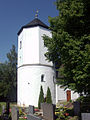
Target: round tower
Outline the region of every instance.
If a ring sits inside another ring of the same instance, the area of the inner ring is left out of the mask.
[[[47,49],[44,45],[43,37],[42,37],[44,34],[50,37],[52,37],[51,31],[49,30],[47,25],[46,25],[41,21],[37,18],[35,18],[35,19],[26,25],[21,28],[18,33],[18,69],[17,74],[18,72],[17,80],[18,78],[17,86],[18,90],[17,96],[18,94],[17,99],[18,105],[23,106],[23,105],[27,106],[29,105],[33,105],[37,107],[38,106],[38,102],[40,91],[40,89],[41,85],[42,85],[44,93],[44,97],[46,97],[47,89],[49,87],[51,91],[52,99],[52,100],[55,105],[56,101],[56,97],[55,82],[54,82],[55,77],[55,73],[54,68],[52,62],[48,62],[45,57],[44,54],[46,53]]]

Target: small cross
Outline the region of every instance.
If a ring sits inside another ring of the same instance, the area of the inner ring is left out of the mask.
[[[38,18],[38,13],[39,11],[37,9],[35,16],[35,18]]]

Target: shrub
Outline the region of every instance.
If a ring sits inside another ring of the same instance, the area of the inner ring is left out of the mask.
[[[67,108],[65,107],[60,107],[60,109],[59,107],[57,111],[59,112],[56,112],[56,116],[59,117],[55,120],[69,120],[70,117],[68,111],[67,113]]]
[[[41,103],[44,103],[44,95],[42,86],[41,85],[40,92],[38,104],[38,108],[40,109],[41,107]]]
[[[50,88],[48,87],[47,91],[46,102],[47,103],[52,104],[52,100]]]
[[[90,107],[88,107],[90,104],[90,96],[81,96],[76,100],[80,102],[80,109],[82,113],[86,113],[84,112],[89,113],[90,113]]]

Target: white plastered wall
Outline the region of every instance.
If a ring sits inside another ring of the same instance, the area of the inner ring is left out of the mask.
[[[18,105],[24,106],[22,105],[24,104],[25,106],[32,105],[33,105],[37,107],[38,105],[38,101],[40,90],[41,85],[42,85],[44,93],[44,96],[46,96],[48,86],[50,88],[52,97],[52,100],[55,105],[56,101],[55,90],[56,87],[53,81],[53,79],[54,71],[52,67],[44,66],[45,67],[41,66],[26,66],[24,67],[20,67],[18,70]],[[41,82],[41,75],[44,74],[44,82]]]
[[[23,61],[24,59],[23,63],[26,64],[34,64],[39,63],[39,31],[38,33],[39,29],[38,27],[31,27],[33,28],[28,28],[24,29],[24,39],[23,37],[24,41],[24,46],[23,50],[24,48],[23,53]]]
[[[51,31],[45,28],[41,27],[39,27],[39,46],[40,44],[39,51],[40,55],[39,56],[40,64],[43,64],[53,66],[52,62],[50,62],[47,60],[46,59],[45,55],[44,55],[47,51],[47,49],[44,45],[44,43],[43,36],[46,35],[50,37],[52,37],[52,35]]]
[[[55,84],[53,79],[55,79],[55,74],[54,70],[52,66],[53,66],[52,62],[50,62],[46,61],[46,59],[44,55],[48,49],[44,48],[44,42],[42,36],[45,34],[51,37],[51,32],[47,29],[45,29],[41,27],[37,26],[38,27],[24,28],[18,37],[18,98],[17,96],[18,101],[18,105],[22,105],[20,106],[26,105],[24,106],[32,105],[37,106],[38,104],[38,99],[40,91],[40,87],[41,85],[43,86],[44,96],[46,97],[47,88],[49,87],[51,91],[52,99],[52,100],[55,105],[56,101],[56,89]],[[41,82],[41,75],[44,75],[44,78],[45,82]],[[22,47],[20,50],[20,41],[22,41]]]
[[[58,103],[58,101],[67,101],[67,95],[66,91],[69,90],[71,89],[66,89],[65,91],[63,87],[62,89],[60,85],[56,85],[56,103]],[[71,100],[74,100],[78,98],[79,96],[79,94],[78,93],[74,93],[74,91],[71,91]]]

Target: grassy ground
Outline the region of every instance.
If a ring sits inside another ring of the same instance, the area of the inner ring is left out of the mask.
[[[67,108],[69,109],[65,112],[68,112],[71,118],[69,119],[72,120],[77,120],[79,118],[77,116],[73,116],[73,108]],[[2,106],[4,105],[6,108],[6,103],[4,102],[0,102],[0,116],[2,113]],[[60,104],[63,104],[63,106],[64,106],[70,102],[63,101],[65,102],[61,102],[61,100],[59,104],[58,102],[58,105],[56,106],[61,107]],[[16,103],[15,103],[10,103],[10,108],[13,108],[11,107],[16,105]],[[25,118],[19,118],[19,120],[25,120]],[[19,114],[20,112],[20,107],[19,109]],[[26,116],[26,115],[25,114],[25,116]],[[27,119],[26,118],[26,120],[27,120]]]

